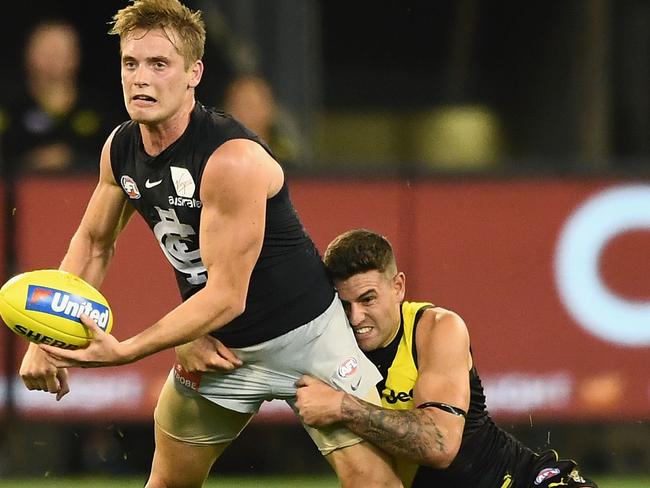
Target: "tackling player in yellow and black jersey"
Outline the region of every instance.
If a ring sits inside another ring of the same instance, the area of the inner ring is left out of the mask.
[[[379,385],[383,408],[359,401],[308,376],[304,376],[299,383],[297,406],[304,421],[312,425],[325,425],[338,422],[392,454],[405,486],[454,488],[597,487],[594,482],[583,478],[573,460],[559,460],[554,450],[537,454],[495,424],[488,414],[484,392],[472,355],[467,327],[456,313],[431,304],[405,301],[405,274],[398,271],[391,245],[382,235],[362,229],[342,233],[327,247],[324,259],[342,300],[359,346],[380,370],[384,380]]]

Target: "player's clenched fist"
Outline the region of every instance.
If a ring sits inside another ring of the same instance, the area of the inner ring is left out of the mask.
[[[44,352],[41,351],[36,344],[30,344],[21,364],[19,374],[23,382],[28,390],[33,390],[46,391],[50,393],[56,394],[57,401],[70,391],[68,380],[68,374],[67,369],[54,366],[47,358]]]
[[[323,382],[308,375],[304,375],[297,381],[296,401],[295,406],[300,417],[305,424],[316,427],[328,425],[343,420],[341,406],[346,393],[335,389]]]

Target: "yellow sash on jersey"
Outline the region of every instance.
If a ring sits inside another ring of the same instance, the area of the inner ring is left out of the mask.
[[[386,408],[396,410],[409,410],[414,408],[413,401],[413,389],[418,376],[413,353],[415,320],[416,315],[422,308],[432,306],[432,303],[420,302],[403,302],[402,309],[403,332],[395,355],[388,370],[385,386],[381,395],[382,405]],[[406,487],[410,486],[418,465],[407,460],[396,459],[396,470]]]

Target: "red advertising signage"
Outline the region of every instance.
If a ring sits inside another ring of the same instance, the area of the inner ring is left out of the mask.
[[[612,180],[426,180],[422,181],[386,180],[371,181],[299,179],[290,183],[292,197],[306,227],[321,251],[340,231],[362,226],[385,234],[394,245],[400,266],[407,274],[407,298],[430,301],[460,313],[469,327],[475,361],[485,386],[489,411],[497,418],[577,421],[648,418],[650,409],[650,184]],[[44,393],[28,392],[16,381],[16,407],[23,414],[45,409],[62,418],[96,417],[99,412],[103,418],[150,420],[157,392],[173,363],[173,354],[168,350],[133,365],[105,369],[72,371],[71,393],[58,403]],[[145,328],[180,301],[171,270],[148,228],[136,215],[118,243],[116,258],[103,289],[115,313],[114,335],[123,339]],[[17,195],[18,246],[22,270],[57,267],[95,183],[86,179],[40,179],[21,182]],[[260,419],[292,418],[287,406],[273,402],[263,408]],[[15,362],[22,356],[22,341]]]

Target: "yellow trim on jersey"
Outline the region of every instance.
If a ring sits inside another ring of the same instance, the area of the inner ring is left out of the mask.
[[[513,480],[511,475],[510,474],[506,474],[503,479],[503,482],[500,488],[508,488],[512,486]]]
[[[408,410],[414,408],[413,395],[413,389],[418,376],[413,353],[415,320],[416,315],[422,308],[432,306],[432,304],[424,302],[403,302],[401,307],[403,332],[395,355],[388,370],[385,385],[381,395],[382,407],[394,410]],[[417,464],[399,457],[396,461],[395,471],[401,479],[405,487],[411,486],[413,479],[418,468]]]
[[[432,306],[432,304],[424,302],[402,302],[402,317],[403,333],[398,346],[396,354],[388,370],[385,386],[382,392],[382,405],[386,408],[397,410],[408,410],[414,408],[413,399],[413,388],[418,376],[413,353],[415,318],[417,314],[422,308]]]

